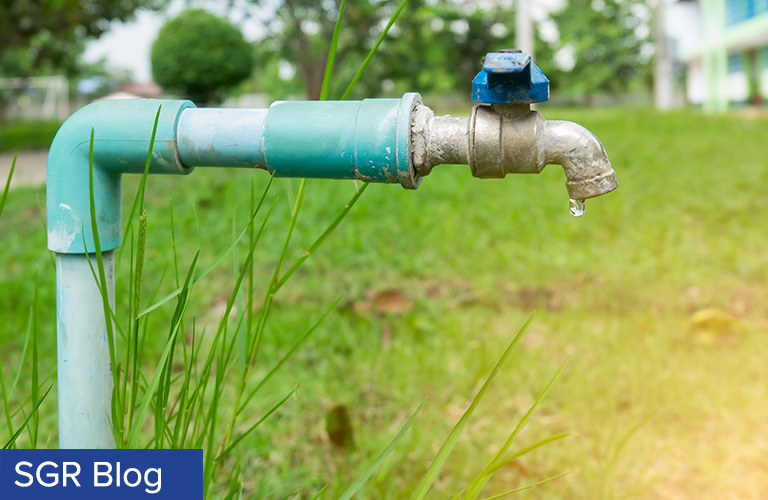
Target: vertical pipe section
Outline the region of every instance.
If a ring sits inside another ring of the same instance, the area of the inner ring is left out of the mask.
[[[58,382],[59,398],[59,443],[61,448],[113,448],[115,444],[110,426],[112,384],[105,318],[100,294],[88,263],[87,254],[95,251],[91,229],[89,175],[89,154],[92,131],[94,140],[93,177],[95,210],[108,280],[103,286],[109,291],[110,300],[114,302],[114,264],[112,250],[120,247],[122,232],[121,209],[121,174],[143,172],[156,115],[158,120],[149,174],[186,174],[192,170],[179,162],[176,144],[176,129],[179,115],[186,109],[194,106],[191,102],[171,100],[113,100],[93,103],[77,111],[60,128],[50,148],[47,166],[48,248],[56,253],[57,271]]]
[[[59,408],[59,447],[65,449],[115,448],[115,444],[110,424],[112,388],[112,379],[105,317],[101,295],[85,254],[58,254],[56,255],[57,291],[57,320]],[[110,303],[114,308],[114,252],[108,251],[103,254]],[[91,263],[96,265],[96,256],[91,254]]]

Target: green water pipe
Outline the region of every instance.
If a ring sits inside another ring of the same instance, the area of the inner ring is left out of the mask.
[[[280,177],[306,177],[359,180],[388,183],[398,182],[408,189],[417,187],[419,179],[410,161],[410,116],[420,100],[417,94],[407,94],[401,99],[375,99],[345,102],[277,102],[268,110],[223,109],[219,110],[196,109],[190,101],[166,100],[117,100],[92,103],[72,115],[59,130],[50,149],[47,170],[48,249],[56,253],[57,279],[57,314],[60,447],[65,448],[98,448],[114,446],[108,417],[112,392],[105,318],[101,298],[86,257],[95,251],[90,210],[89,171],[90,136],[94,134],[93,160],[94,202],[101,249],[104,253],[108,290],[114,303],[114,274],[113,251],[121,246],[121,174],[143,172],[157,109],[161,109],[148,173],[185,175],[197,167],[237,167],[267,170]]]
[[[475,106],[469,118],[436,117],[415,92],[398,99],[367,99],[360,101],[326,101],[276,102],[268,109],[197,109],[191,102],[178,100],[119,100],[95,102],[76,112],[62,125],[50,149],[47,168],[48,249],[56,253],[59,420],[60,448],[101,448],[114,446],[110,424],[112,380],[103,303],[87,258],[94,259],[89,181],[90,140],[93,132],[93,167],[95,215],[106,269],[105,284],[110,302],[114,303],[114,250],[121,246],[121,175],[143,172],[156,114],[160,109],[149,174],[188,175],[195,167],[248,168],[267,171],[279,177],[308,177],[398,184],[412,190],[439,164],[469,164],[473,175],[480,178],[500,178],[510,173],[537,173],[549,163],[563,165],[573,214],[583,213],[583,200],[610,192],[619,185],[601,142],[582,126],[569,122],[547,121],[529,105],[549,97],[548,81],[524,53],[490,53],[483,70],[473,81],[473,96],[491,105]]]

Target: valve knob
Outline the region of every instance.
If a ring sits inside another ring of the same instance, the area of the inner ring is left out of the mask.
[[[500,104],[529,103],[543,102],[549,100],[549,81],[535,63],[532,62],[530,53],[504,51],[487,53],[484,63],[483,68],[474,78],[472,84],[472,100],[485,103]]]

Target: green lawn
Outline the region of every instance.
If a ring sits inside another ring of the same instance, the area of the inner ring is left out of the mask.
[[[48,148],[62,122],[55,120],[17,120],[9,122],[0,122],[0,152],[9,151],[13,152],[25,149],[44,149]]]
[[[768,491],[768,361],[768,167],[765,141],[768,119],[739,116],[707,116],[691,111],[663,114],[636,108],[589,110],[540,108],[546,118],[578,121],[600,136],[618,174],[620,189],[588,203],[582,219],[571,217],[561,167],[551,166],[538,176],[509,176],[503,180],[474,180],[466,166],[438,166],[416,192],[389,185],[371,186],[338,229],[276,296],[257,367],[264,373],[341,294],[341,304],[255,400],[242,431],[299,383],[298,393],[240,446],[248,494],[281,499],[300,486],[308,499],[327,482],[326,498],[337,497],[381,451],[425,396],[428,400],[412,429],[360,494],[359,498],[406,498],[505,347],[534,308],[538,312],[530,329],[475,414],[429,497],[450,498],[485,465],[563,361],[571,356],[565,371],[516,442],[516,449],[561,431],[575,433],[510,464],[491,484],[488,492],[501,492],[568,471],[569,476],[517,495],[524,498],[758,499]],[[169,205],[172,200],[182,273],[200,246],[202,267],[210,263],[247,219],[251,178],[259,191],[268,182],[264,172],[197,169],[190,177],[150,177],[147,195],[148,227],[145,298],[149,296],[168,269],[160,294],[173,290]],[[4,265],[0,270],[0,358],[7,373],[16,369],[26,329],[36,272],[41,283],[38,317],[43,372],[55,370],[55,318],[54,275],[37,206],[45,202],[43,188],[13,191],[0,221]],[[353,183],[310,180],[287,264],[299,257],[355,192]],[[259,300],[279,254],[298,181],[277,180],[267,200],[280,199],[256,253]],[[236,273],[231,257],[198,285],[190,308],[199,324],[214,330]],[[333,447],[325,431],[325,415],[338,404],[347,406],[354,426],[354,449]],[[145,361],[150,374],[173,311],[172,303],[155,313]],[[42,445],[56,446],[56,399],[53,393],[41,407]],[[732,315],[709,329],[694,328],[693,314],[708,309],[716,316]],[[138,179],[124,181],[127,214]]]

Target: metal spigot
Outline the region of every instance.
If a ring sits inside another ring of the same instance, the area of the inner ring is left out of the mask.
[[[604,148],[598,139],[584,127],[568,121],[547,121],[537,111],[531,110],[530,104],[549,100],[549,81],[531,59],[530,54],[512,50],[487,54],[483,69],[473,80],[472,99],[482,103],[473,108],[470,118],[436,117],[430,109],[422,105],[414,112],[414,165],[420,175],[427,175],[435,165],[446,163],[469,164],[473,175],[479,178],[501,178],[510,173],[539,173],[547,164],[558,164],[564,167],[574,215],[582,215],[584,200],[610,192],[618,187],[618,182]]]

